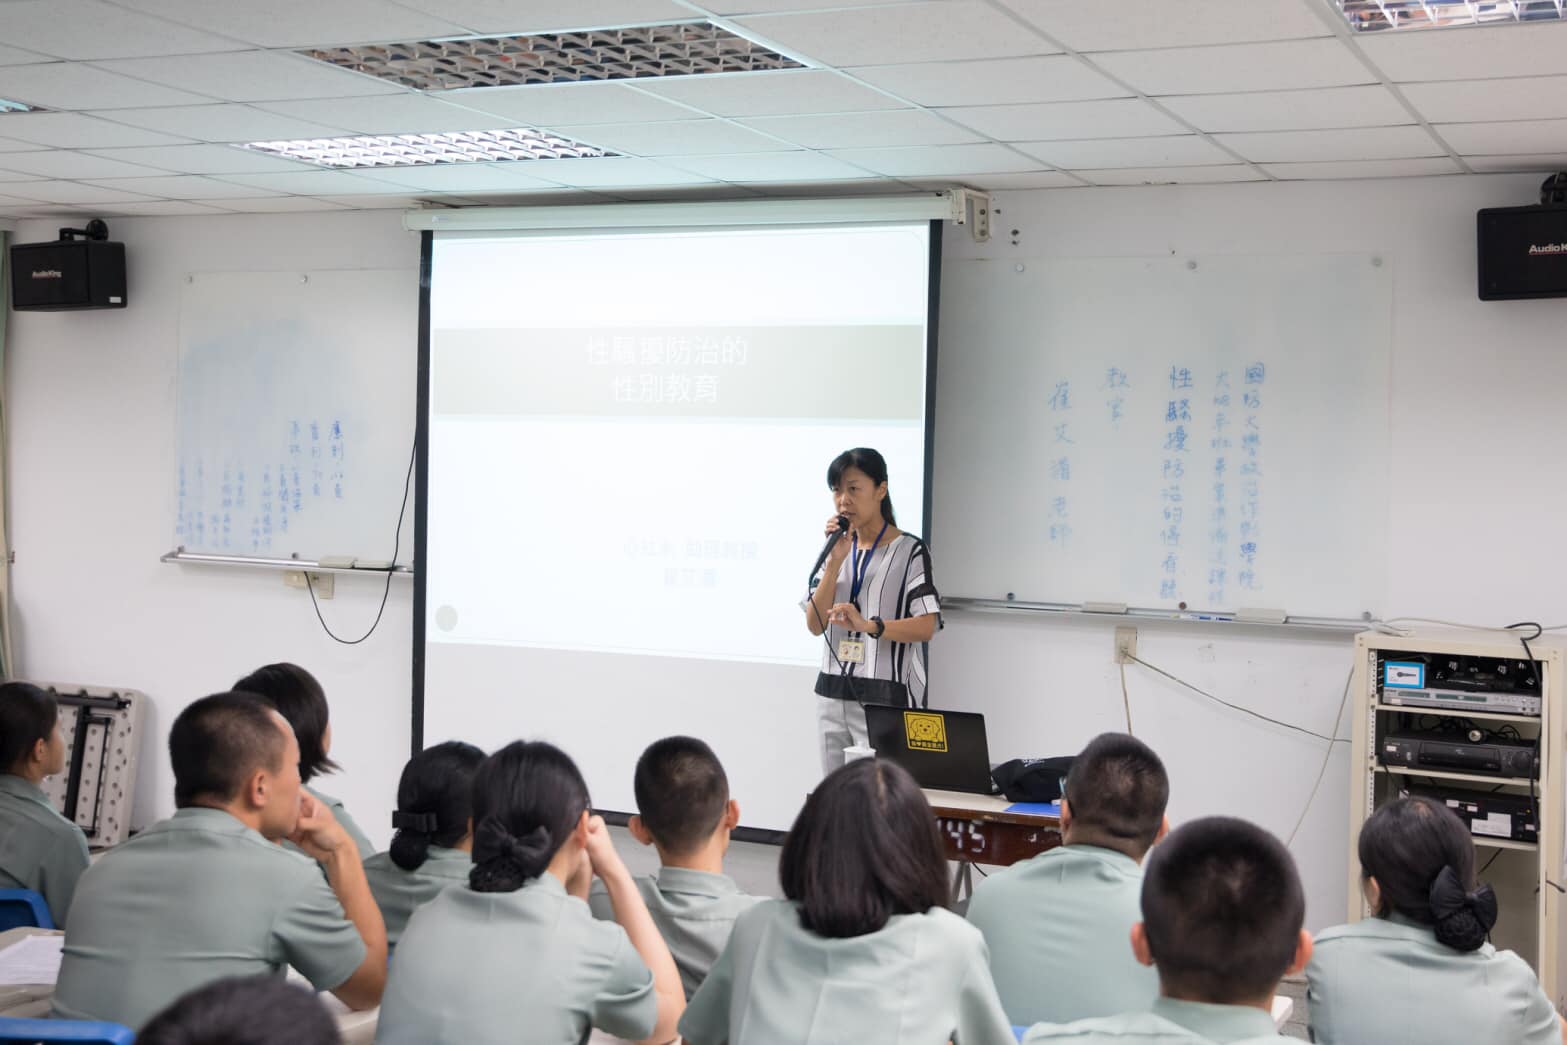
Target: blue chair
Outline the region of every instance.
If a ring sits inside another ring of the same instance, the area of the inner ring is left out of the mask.
[[[0,1017],[0,1045],[53,1045],[67,1043],[78,1045],[134,1045],[135,1036],[133,1031],[121,1025],[107,1022],[42,1019],[25,1019]]]
[[[24,889],[0,889],[0,931],[21,927],[34,927],[51,930],[56,928],[44,898],[36,891]]]

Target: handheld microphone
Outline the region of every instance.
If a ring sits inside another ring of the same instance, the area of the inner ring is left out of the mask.
[[[814,579],[817,573],[822,567],[831,551],[832,547],[849,528],[849,520],[847,516],[840,514],[837,518],[838,527],[836,531],[829,535],[810,573],[808,580]]]

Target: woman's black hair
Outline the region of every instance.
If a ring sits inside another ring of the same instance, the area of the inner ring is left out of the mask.
[[[860,447],[848,450],[837,456],[829,466],[827,474],[827,486],[834,491],[838,487],[845,471],[851,468],[859,470],[878,486],[888,481],[888,473],[886,463],[880,452],[871,448]],[[890,494],[882,499],[880,504],[882,517],[887,524],[897,526]]]
[[[586,783],[574,762],[563,751],[547,743],[515,741],[488,757],[479,767],[473,779],[474,866],[470,874],[470,887],[477,892],[510,892],[542,874],[591,804]]]
[[[426,749],[409,760],[401,774],[393,825],[396,830],[389,849],[390,858],[400,868],[411,872],[422,866],[432,845],[450,848],[462,840],[468,832],[472,815],[472,783],[475,772],[485,757],[481,749],[461,741],[448,741]]]
[[[15,769],[33,749],[39,740],[49,740],[58,720],[58,707],[53,695],[38,686],[24,682],[7,682],[0,686],[0,773],[8,773]]]
[[[1451,810],[1427,797],[1414,796],[1389,802],[1375,811],[1362,827],[1357,844],[1363,877],[1375,877],[1378,888],[1378,917],[1395,912],[1422,925],[1432,926],[1438,941],[1460,952],[1474,951],[1484,943],[1496,920],[1495,901],[1488,888],[1477,882],[1474,845],[1469,829]]]
[[[341,767],[326,754],[324,740],[329,721],[329,711],[323,688],[313,675],[298,665],[282,662],[263,666],[235,683],[232,690],[256,695],[281,714],[292,728],[300,750],[299,772],[302,785],[316,776],[337,771]]]
[[[789,832],[780,857],[780,880],[785,897],[798,903],[801,926],[823,937],[855,938],[882,929],[891,917],[947,906],[950,888],[945,857],[932,810],[913,778],[895,763],[863,758],[834,771],[811,793]]]

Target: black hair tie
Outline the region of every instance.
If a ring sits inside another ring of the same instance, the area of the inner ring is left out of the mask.
[[[428,834],[432,835],[438,831],[438,818],[436,814],[428,812],[414,813],[399,811],[395,811],[392,815],[392,825],[395,830],[408,831],[417,834]]]
[[[523,868],[529,868],[548,852],[551,838],[549,830],[542,825],[537,826],[524,837],[519,838],[510,831],[499,818],[492,816],[483,819],[475,830],[475,850],[484,852],[489,858],[504,857]]]
[[[1434,918],[1439,922],[1466,911],[1472,914],[1479,923],[1487,932],[1495,925],[1498,915],[1498,904],[1493,889],[1487,884],[1482,883],[1473,891],[1466,891],[1451,865],[1444,867],[1431,886],[1429,900]]]

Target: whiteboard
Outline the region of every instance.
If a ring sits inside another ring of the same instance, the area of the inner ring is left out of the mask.
[[[1377,257],[1347,255],[971,260],[948,261],[942,275],[931,542],[943,591],[954,596],[1066,603],[1100,601],[1192,612],[1278,607],[1295,616],[1353,617],[1380,607],[1385,584],[1391,274]]]
[[[180,310],[176,424],[175,544],[195,552],[316,559],[326,555],[390,560],[415,429],[418,274],[415,269],[197,273],[186,278]],[[412,558],[412,531],[405,525],[399,560]]]

